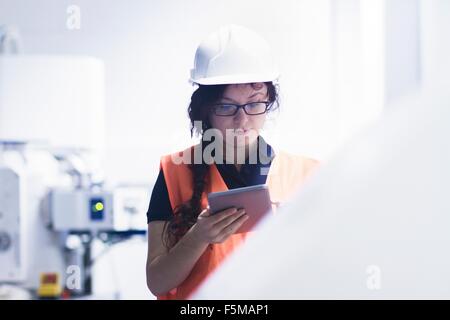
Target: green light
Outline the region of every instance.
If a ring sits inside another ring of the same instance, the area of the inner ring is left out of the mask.
[[[99,202],[97,202],[94,207],[96,211],[101,211],[105,208],[104,207],[103,203]]]

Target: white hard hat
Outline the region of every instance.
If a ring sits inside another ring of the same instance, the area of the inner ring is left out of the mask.
[[[270,47],[266,41],[258,34],[244,27],[235,25],[228,25],[209,35],[197,48],[195,56],[194,67],[191,71],[190,82],[204,85],[263,82],[272,81],[276,80],[280,74],[272,55]]]

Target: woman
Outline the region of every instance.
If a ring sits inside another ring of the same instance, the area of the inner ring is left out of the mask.
[[[260,36],[245,28],[233,25],[222,28],[209,36],[197,49],[191,80],[199,86],[192,95],[188,111],[191,123],[191,137],[194,130],[202,137],[202,142],[181,152],[162,157],[160,171],[152,195],[148,212],[148,235],[147,284],[152,293],[160,299],[187,299],[198,287],[249,234],[243,233],[234,234],[247,219],[245,209],[232,208],[210,215],[206,197],[207,193],[260,184],[268,184],[272,203],[282,203],[294,193],[316,166],[318,161],[299,156],[290,155],[281,151],[274,151],[259,134],[265,122],[267,113],[279,107],[277,89],[273,82],[277,79],[278,73],[267,44]]]

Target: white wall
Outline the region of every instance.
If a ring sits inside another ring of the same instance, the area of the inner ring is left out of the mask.
[[[450,37],[450,2],[445,0],[420,0],[421,18],[421,26],[420,30],[422,47],[421,45],[422,65],[421,72],[424,85],[430,88],[443,88],[448,91],[448,85],[450,82],[450,43],[448,40]]]
[[[385,70],[386,74],[386,100],[389,102],[413,92],[419,88],[422,84],[421,66],[421,39],[423,36],[420,31],[421,16],[420,13],[420,0],[396,0],[386,2],[386,46],[385,50],[386,56]]]

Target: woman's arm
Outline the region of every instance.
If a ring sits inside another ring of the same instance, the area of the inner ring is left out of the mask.
[[[209,244],[207,243],[201,243],[192,237],[192,232],[188,232],[169,252],[162,241],[162,235],[165,222],[161,221],[155,221],[148,224],[148,248],[147,271],[147,285],[151,292],[156,296],[164,294],[176,287],[185,280],[195,264]]]
[[[154,221],[149,223],[148,228],[148,252],[146,272],[147,274],[147,285],[151,292],[156,296],[164,294],[181,284],[187,277],[198,260],[210,243],[220,243],[224,241],[240,227],[244,223],[247,218],[244,210],[228,209],[211,216],[208,210],[204,210],[199,216],[197,223],[181,238],[175,246],[168,250],[162,240],[165,221]]]

